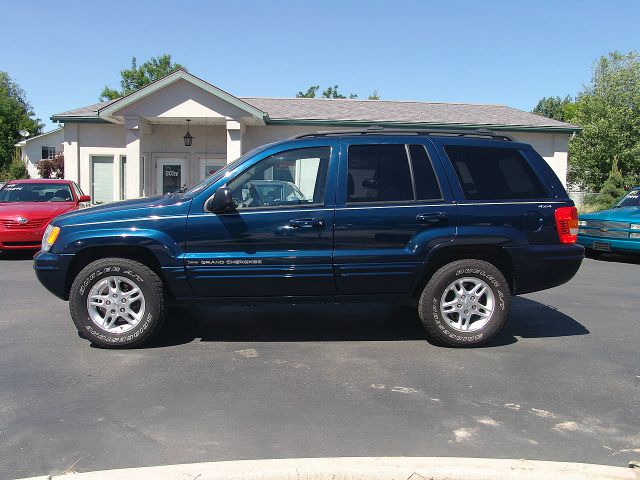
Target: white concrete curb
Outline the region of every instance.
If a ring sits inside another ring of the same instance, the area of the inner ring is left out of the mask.
[[[345,457],[338,458],[281,459],[230,461],[173,465],[98,471],[87,473],[34,477],[29,480],[216,480],[428,480],[590,480],[640,480],[640,471],[636,469],[578,463],[522,460],[439,457]]]

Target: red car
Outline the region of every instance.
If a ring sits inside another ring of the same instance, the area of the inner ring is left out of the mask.
[[[7,182],[0,190],[0,250],[29,249],[39,249],[44,231],[53,218],[60,214],[80,208],[82,203],[90,201],[90,197],[83,194],[75,182],[67,180],[45,179],[32,179],[28,180],[15,180]]]

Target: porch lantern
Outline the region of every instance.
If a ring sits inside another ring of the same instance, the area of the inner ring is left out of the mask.
[[[183,137],[184,141],[184,145],[188,147],[192,145],[192,142],[194,137],[190,134],[189,127],[189,122],[192,120],[188,119],[186,120],[187,124],[187,131],[185,135]]]

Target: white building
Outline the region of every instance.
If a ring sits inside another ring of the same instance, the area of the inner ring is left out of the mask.
[[[183,70],[179,70],[133,93],[118,99],[57,114],[51,119],[64,124],[65,177],[77,181],[83,190],[98,202],[160,194],[178,186],[194,184],[225,164],[256,146],[290,137],[300,132],[361,128],[374,125],[387,127],[420,128],[490,129],[511,135],[517,140],[529,143],[546,159],[562,181],[566,181],[568,138],[578,127],[505,106],[373,100],[288,98],[238,98]],[[186,146],[183,137],[187,130],[187,118],[190,122],[189,131],[194,136],[192,146]]]
[[[64,135],[63,128],[57,128],[55,130],[32,137],[26,140],[23,140],[15,145],[20,149],[20,158],[25,163],[28,173],[31,178],[40,178],[36,165],[41,159],[51,159],[59,152],[63,150],[63,145]]]

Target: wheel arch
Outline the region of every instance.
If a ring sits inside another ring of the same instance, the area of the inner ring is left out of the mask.
[[[70,290],[74,280],[81,270],[92,262],[104,258],[112,257],[121,258],[137,261],[145,265],[158,275],[165,285],[169,294],[173,296],[170,284],[163,272],[160,262],[154,253],[149,249],[145,247],[137,245],[113,245],[109,246],[89,246],[78,251],[74,255],[67,272],[64,289],[65,299],[69,299]]]
[[[424,287],[429,280],[438,269],[447,264],[457,260],[469,259],[482,260],[492,264],[503,274],[507,282],[511,292],[515,292],[515,280],[513,264],[509,255],[502,247],[494,245],[480,245],[454,245],[444,246],[432,252],[425,261],[411,292],[411,297],[417,299],[420,295]]]

